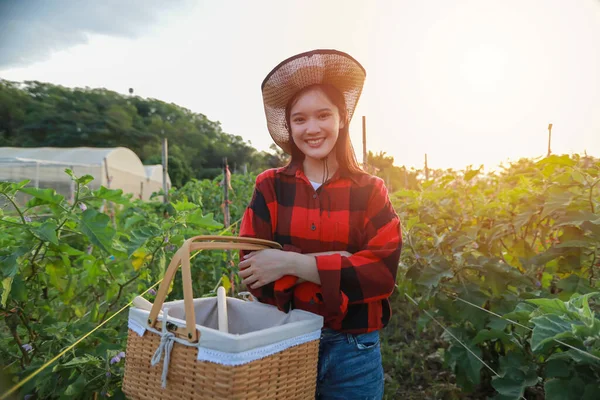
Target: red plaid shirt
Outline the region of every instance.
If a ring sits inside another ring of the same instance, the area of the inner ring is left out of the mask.
[[[245,212],[240,230],[240,236],[253,237],[275,241],[283,245],[283,250],[304,253],[315,253],[331,251],[346,251],[352,254],[349,258],[338,254],[316,256],[316,263],[321,282],[320,286],[310,282],[297,283],[297,277],[285,276],[277,281],[250,292],[262,302],[272,304],[286,312],[293,308],[306,310],[323,316],[325,320],[325,327],[348,333],[363,333],[381,329],[389,322],[391,310],[388,298],[394,290],[398,265],[402,244],[400,221],[389,200],[386,187],[381,179],[367,174],[352,174],[336,172],[330,180],[315,191],[298,163],[286,167],[268,170],[258,175],[252,200]]]

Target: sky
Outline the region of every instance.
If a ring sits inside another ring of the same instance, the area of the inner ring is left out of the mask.
[[[368,71],[364,90],[349,130],[358,158],[362,161],[362,116],[366,116],[368,150],[394,156],[395,165],[422,168],[427,153],[429,168],[462,168],[484,164],[487,170],[522,157],[536,158],[546,155],[548,144],[548,123],[552,123],[552,153],[584,153],[600,158],[600,0],[449,0],[391,1],[335,0],[269,1],[117,0],[89,1],[67,0],[0,0],[0,78],[13,81],[36,80],[72,87],[103,87],[126,95],[131,87],[136,95],[175,103],[220,123],[225,132],[241,136],[259,150],[267,150],[272,142],[266,127],[260,84],[269,71],[287,56],[314,49],[337,49],[353,55]]]

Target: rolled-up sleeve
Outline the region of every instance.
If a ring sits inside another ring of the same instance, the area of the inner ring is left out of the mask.
[[[365,237],[364,246],[361,250],[348,257],[338,254],[317,256],[316,261],[321,283],[322,294],[327,311],[333,313],[339,313],[346,298],[349,304],[360,303],[367,303],[387,298],[393,293],[402,245],[402,237],[400,221],[390,202],[387,190],[382,180],[378,179],[369,199],[364,226]]]

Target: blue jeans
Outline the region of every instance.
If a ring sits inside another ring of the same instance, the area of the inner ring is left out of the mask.
[[[379,400],[383,398],[384,384],[384,378],[380,348],[379,331],[356,335],[341,333],[328,329],[323,329],[320,342],[317,391],[316,398],[321,400],[338,399],[350,399]]]

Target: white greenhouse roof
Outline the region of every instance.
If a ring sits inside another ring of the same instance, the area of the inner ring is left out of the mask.
[[[156,165],[146,165],[144,166],[146,174],[147,179],[152,180],[158,182],[162,182],[162,167],[161,163]],[[170,178],[167,174],[167,181],[170,185],[171,183]]]
[[[123,147],[107,148],[96,148],[88,147],[66,148],[44,147],[33,148],[11,147],[0,147],[0,159],[4,162],[11,160],[18,162],[45,162],[49,164],[102,166],[105,158],[107,160],[109,167],[146,177],[146,172],[139,157],[131,150]]]

